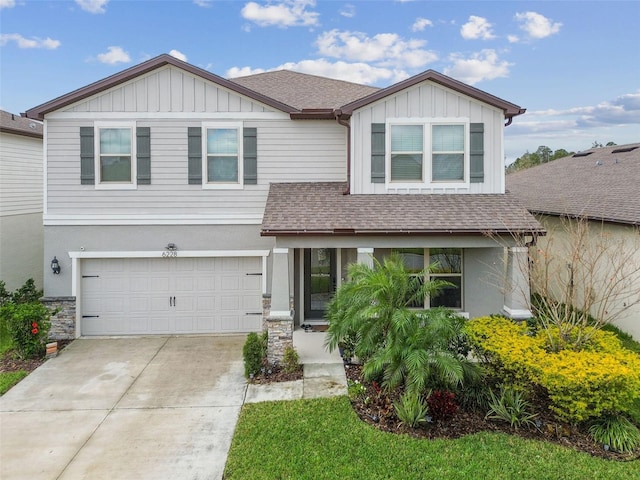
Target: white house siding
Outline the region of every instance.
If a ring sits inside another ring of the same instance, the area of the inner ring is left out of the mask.
[[[413,87],[369,105],[355,111],[351,117],[352,139],[352,194],[384,193],[504,193],[503,147],[502,147],[504,116],[502,111],[471,98],[448,89],[430,81],[426,81]],[[467,188],[420,188],[404,189],[396,188],[387,190],[384,183],[371,183],[371,123],[382,123],[395,118],[422,118],[426,119],[467,118],[470,123],[484,123],[484,183],[471,183]]]
[[[42,139],[4,133],[0,133],[0,280],[5,281],[8,290],[14,290],[22,286],[27,279],[33,278],[38,287],[42,286],[43,267],[42,262],[43,237],[42,214],[43,209],[42,146]]]
[[[264,112],[274,110],[261,104],[173,66],[166,66],[89,98],[76,103],[63,110],[67,112],[93,112],[97,113],[112,112],[203,112]]]
[[[80,185],[80,126],[93,126],[93,120],[105,119],[96,114],[92,120],[56,118],[46,121],[48,139],[47,154],[47,208],[45,222],[54,217],[64,223],[64,217],[82,215],[97,221],[105,215],[203,215],[209,218],[251,218],[254,223],[260,223],[265,204],[270,182],[303,181],[344,181],[346,177],[346,129],[332,121],[294,121],[287,119],[251,119],[243,121],[244,127],[257,127],[258,145],[258,185],[246,185],[240,190],[214,190],[188,184],[188,127],[198,127],[205,121],[215,121],[205,115],[200,118],[148,118],[136,121],[137,127],[151,127],[151,185],[139,185],[135,190],[96,190],[94,185]],[[123,121],[131,121],[131,117],[122,116]]]
[[[40,213],[42,212],[43,197],[42,158],[42,139],[35,138],[5,133],[0,133],[0,216]]]

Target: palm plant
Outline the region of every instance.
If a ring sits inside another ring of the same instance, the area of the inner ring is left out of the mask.
[[[328,309],[329,326],[326,346],[333,351],[344,339],[355,338],[355,355],[364,362],[363,371],[366,379],[383,377],[382,385],[390,390],[403,385],[407,392],[422,393],[429,388],[452,387],[461,385],[465,379],[477,374],[476,367],[458,353],[455,346],[462,335],[463,319],[449,310],[439,308],[428,310],[415,309],[410,307],[452,284],[439,280],[426,280],[428,269],[416,275],[407,271],[401,257],[393,255],[381,262],[374,260],[374,269],[362,264],[354,264],[349,267],[351,281],[342,285],[338,290]]]

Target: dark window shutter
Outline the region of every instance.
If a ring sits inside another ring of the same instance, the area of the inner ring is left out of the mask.
[[[94,127],[80,127],[80,183],[83,185],[91,185],[95,184],[95,165],[94,142]]]
[[[484,123],[470,123],[470,183],[480,183],[484,182]]]
[[[243,170],[244,184],[248,184],[253,185],[257,184],[257,128],[243,128]]]
[[[137,171],[137,184],[141,185],[146,185],[151,184],[151,169],[150,146],[150,127],[139,127],[136,129]]]
[[[200,127],[188,127],[188,184],[202,184],[202,131]]]
[[[385,183],[385,124],[375,123],[371,125],[371,183]]]

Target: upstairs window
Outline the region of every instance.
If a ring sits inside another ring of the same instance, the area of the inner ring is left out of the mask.
[[[432,158],[431,178],[433,182],[463,182],[465,178],[465,130],[464,125],[432,125]]]
[[[206,151],[207,155],[206,170],[207,183],[238,183],[239,175],[239,129],[235,128],[206,128]]]
[[[399,181],[401,182],[410,181],[422,181],[423,175],[424,139],[423,130],[423,125],[391,125],[391,150],[390,154],[391,170],[391,182]]]
[[[99,169],[100,183],[114,182],[115,183],[131,183],[133,178],[132,169],[132,128],[99,128]]]

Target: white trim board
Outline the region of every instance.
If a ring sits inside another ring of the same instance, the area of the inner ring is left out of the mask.
[[[262,214],[204,215],[177,214],[173,215],[139,215],[135,214],[105,215],[81,215],[47,214],[43,216],[43,225],[48,226],[66,226],[129,225],[260,225],[262,221]]]
[[[168,250],[158,250],[156,251],[71,251],[68,253],[70,258],[75,259],[100,258],[162,258],[166,256]],[[175,250],[175,258],[185,257],[186,258],[223,257],[269,257],[270,250]]]

